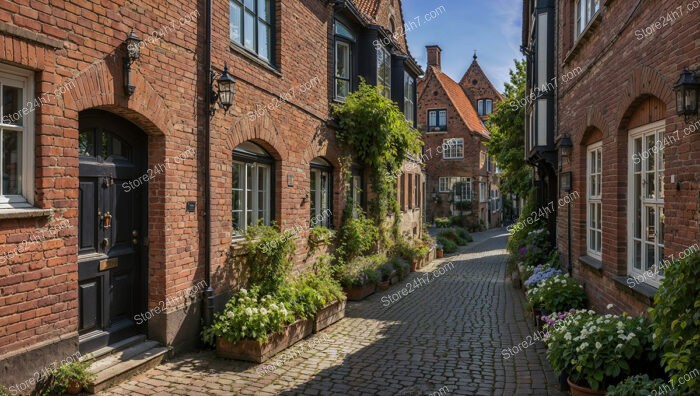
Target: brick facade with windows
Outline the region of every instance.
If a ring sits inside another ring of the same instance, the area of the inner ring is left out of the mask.
[[[580,199],[559,210],[557,220],[557,242],[564,261],[572,263],[574,276],[584,283],[591,304],[601,311],[611,302],[618,310],[641,315],[651,303],[659,278],[642,276],[642,271],[673,254],[676,257],[699,242],[700,144],[698,117],[691,117],[687,122],[676,114],[673,87],[684,68],[700,70],[700,11],[691,10],[670,0],[636,6],[632,3],[616,1],[591,2],[580,23],[575,1],[559,1],[556,24],[558,77],[556,134],[570,136],[574,146],[570,160],[564,161],[561,172],[572,172],[572,190],[580,192]],[[648,145],[641,149],[637,145],[662,141],[663,157],[645,155]],[[660,29],[648,28],[675,12],[678,20]],[[538,9],[525,0],[525,26]],[[603,180],[596,182],[599,169]],[[568,245],[569,232],[573,243]],[[567,222],[571,209],[571,224]],[[639,276],[640,284],[632,279]],[[651,156],[657,159],[652,165]]]
[[[467,215],[471,223],[481,223],[488,227],[499,226],[502,220],[500,210],[493,211],[490,202],[491,188],[497,189],[497,180],[493,169],[487,169],[488,155],[485,143],[490,139],[490,134],[483,122],[487,118],[478,116],[475,106],[477,101],[487,97],[487,91],[475,90],[473,86],[493,88],[475,59],[462,80],[469,78],[470,87],[465,88],[441,71],[441,49],[437,46],[427,46],[428,69],[425,76],[420,80],[418,90],[418,120],[419,130],[423,133],[424,147],[423,160],[426,164],[426,170],[428,181],[426,185],[427,201],[427,219],[432,222],[436,218],[462,214]],[[461,193],[455,194],[453,185],[457,182],[468,185]],[[459,207],[456,201],[471,200],[471,208]],[[495,104],[501,97],[494,88],[491,97]],[[471,80],[478,80],[476,84],[471,84]]]
[[[323,223],[338,227],[347,191],[330,113],[330,103],[335,100],[335,18],[344,21],[355,35],[350,89],[356,88],[359,75],[376,84],[376,66],[361,70],[358,65],[376,64],[375,39],[391,51],[392,97],[403,110],[411,91],[404,85],[404,75],[416,80],[422,71],[408,53],[404,35],[390,36],[390,20],[402,26],[401,1],[330,2],[315,0],[272,0],[269,8],[245,9],[246,1],[213,2],[211,62],[217,78],[226,64],[237,85],[233,105],[226,113],[219,107],[211,118],[210,144],[211,212],[206,214],[204,177],[206,101],[205,22],[204,2],[97,3],[92,2],[0,2],[0,85],[9,80],[6,99],[18,94],[15,86],[26,83],[20,103],[40,98],[40,105],[25,114],[25,126],[0,124],[0,133],[34,133],[34,147],[23,150],[27,177],[33,180],[19,195],[0,200],[0,378],[7,387],[24,381],[56,360],[96,349],[97,339],[111,342],[115,323],[122,324],[134,313],[165,309],[132,330],[179,351],[199,344],[205,264],[205,228],[211,224],[211,278],[217,307],[244,281],[235,261],[241,245],[235,241],[234,213],[244,213],[243,219],[265,218],[298,232],[297,266],[304,269],[312,203],[333,211]],[[134,93],[128,97],[124,87],[125,40],[132,28],[141,39],[140,56],[133,64],[130,75]],[[127,300],[133,303],[121,318],[106,317],[107,312],[84,303],[90,298],[105,298],[114,316]],[[115,251],[127,251],[143,263],[135,272],[125,275],[129,262],[109,261]],[[407,231],[422,226],[420,205],[411,199]],[[368,176],[353,167],[357,197],[368,194]],[[139,168],[144,172],[127,176],[98,174],[106,169]],[[125,205],[109,206],[125,199],[142,199],[142,209],[124,212]],[[235,201],[235,190],[258,189],[257,197]],[[2,175],[6,192],[18,188],[19,178]],[[19,165],[16,152],[6,156],[8,171]],[[420,168],[410,167],[411,179],[423,185]],[[319,175],[313,190],[310,175]],[[142,282],[128,289],[135,278]]]

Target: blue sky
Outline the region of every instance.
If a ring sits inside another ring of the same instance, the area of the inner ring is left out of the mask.
[[[424,68],[426,64],[425,45],[436,44],[442,48],[442,70],[458,82],[472,61],[473,52],[477,49],[478,61],[484,71],[498,89],[503,92],[504,87],[503,83],[509,79],[508,72],[513,65],[513,60],[522,58],[519,48],[521,42],[522,0],[402,0],[405,24],[414,23],[407,27],[407,37],[411,53]]]

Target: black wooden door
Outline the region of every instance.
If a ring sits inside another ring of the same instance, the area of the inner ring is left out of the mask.
[[[101,111],[89,111],[80,114],[79,143],[79,251],[78,262],[80,351],[86,353],[144,331],[144,325],[136,323],[135,316],[143,312],[147,306],[146,284],[147,264],[143,244],[146,227],[146,208],[147,186],[144,182],[146,171],[146,139],[142,132],[134,125],[109,113]]]

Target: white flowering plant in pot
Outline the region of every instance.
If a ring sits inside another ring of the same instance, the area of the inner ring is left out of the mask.
[[[584,308],[586,300],[586,295],[582,286],[567,274],[557,274],[549,277],[541,281],[534,287],[528,290],[527,297],[529,304],[534,308],[539,309],[548,314],[555,312],[567,311],[573,308]]]
[[[545,340],[548,346],[547,357],[554,370],[559,373],[566,373],[572,383],[595,391],[602,390],[621,381],[642,366],[644,361],[651,360],[652,343],[651,328],[644,317],[634,318],[625,314],[618,316],[609,314],[601,315],[591,310],[581,310],[571,314],[551,328],[546,328],[549,333]]]
[[[242,289],[228,301],[223,311],[216,315],[213,325],[203,331],[203,338],[205,342],[213,344],[216,337],[221,337],[232,343],[245,339],[256,340],[261,343],[267,342],[271,334],[278,333],[282,331],[286,325],[293,323],[295,319],[293,313],[278,298],[271,295],[261,295],[256,287],[249,291]]]

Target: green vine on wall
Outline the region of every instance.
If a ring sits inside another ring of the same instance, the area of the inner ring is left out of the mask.
[[[397,178],[400,173],[404,162],[410,154],[418,156],[422,145],[419,132],[410,125],[396,103],[380,94],[377,88],[361,80],[359,89],[347,96],[343,104],[334,107],[334,113],[338,118],[340,127],[337,133],[337,140],[351,151],[360,163],[370,170],[370,179],[373,195],[368,203],[369,217],[383,230],[385,220],[390,213],[394,213],[394,236],[398,235],[398,226],[400,210],[397,198]]]

